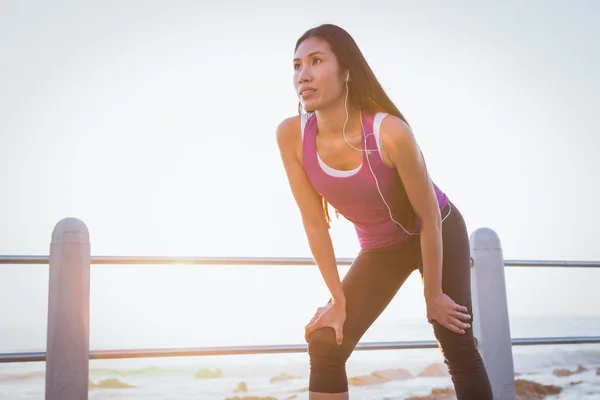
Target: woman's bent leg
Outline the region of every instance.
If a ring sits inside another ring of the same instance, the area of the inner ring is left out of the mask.
[[[439,343],[445,362],[449,369],[458,400],[493,400],[492,391],[488,376],[473,335],[472,321],[470,323],[471,327],[465,330],[466,334],[455,334],[434,320],[433,325],[434,333]],[[458,304],[467,307],[469,315],[472,315],[470,271],[470,248],[468,234],[463,217],[452,204],[451,213],[443,223],[443,256],[442,289],[448,296]],[[448,211],[444,210],[443,216]]]
[[[337,345],[334,330],[330,328],[322,328],[313,332],[309,339],[308,348],[310,360],[309,398],[313,400],[330,399],[348,399],[348,384],[346,372],[346,361],[365,332],[385,309],[410,274],[417,267],[419,254],[418,238],[411,238],[407,242],[389,249],[361,252],[355,260],[342,282],[343,289],[346,299],[346,318],[343,329],[343,340],[341,345]]]

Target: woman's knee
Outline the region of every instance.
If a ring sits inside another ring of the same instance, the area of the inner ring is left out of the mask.
[[[319,393],[344,393],[348,391],[348,384],[345,369],[345,364],[351,352],[347,344],[343,342],[339,346],[336,341],[334,330],[330,328],[322,328],[313,332],[309,338],[308,347],[310,362],[310,372],[309,391]]]
[[[448,366],[451,372],[457,372],[469,370],[483,366],[483,362],[477,346],[477,342],[472,332],[472,328],[468,330],[465,334],[457,334],[438,324],[434,320],[435,328],[435,335],[439,343],[445,362]]]
[[[451,334],[441,335],[439,341],[445,363],[452,378],[456,391],[457,398],[468,400],[472,399],[483,400],[492,400],[493,398],[491,386],[484,363],[478,349],[476,340],[473,336],[472,331],[468,331],[463,335]]]
[[[347,340],[343,340],[341,345],[338,345],[336,341],[335,332],[332,328],[326,327],[315,330],[310,336],[308,343],[308,350],[311,365],[317,365],[327,367],[344,367],[346,362],[349,357],[352,350],[348,345]]]

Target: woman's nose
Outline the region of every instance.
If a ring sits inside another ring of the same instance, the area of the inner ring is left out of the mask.
[[[310,72],[305,68],[303,68],[299,70],[297,75],[298,83],[303,83],[308,81],[311,79]]]

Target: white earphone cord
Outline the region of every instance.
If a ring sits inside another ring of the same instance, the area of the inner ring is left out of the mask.
[[[419,235],[419,232],[410,232],[405,229],[400,223],[393,218],[392,212],[390,207],[386,201],[380,189],[378,181],[370,163],[369,154],[367,154],[365,158],[366,158],[369,169],[375,181],[378,192],[382,200],[386,206],[388,210],[389,214],[391,220],[403,229],[406,234],[410,235]],[[360,149],[355,147],[349,143],[346,137],[345,132],[346,125],[348,121],[349,116],[348,111],[347,104],[349,93],[348,87],[349,73],[348,73],[345,84],[346,88],[345,107],[346,117],[343,128],[343,135],[344,139],[349,146],[358,151],[365,152],[371,152],[367,148],[367,139],[368,135],[364,132],[364,149]],[[377,152],[379,153],[381,146],[381,137],[379,136],[376,144],[377,146]],[[451,211],[451,206],[452,205],[448,204],[449,210],[447,214],[442,218],[442,222],[450,215]],[[361,122],[361,132],[365,130]],[[370,135],[374,135],[374,132],[369,134]]]

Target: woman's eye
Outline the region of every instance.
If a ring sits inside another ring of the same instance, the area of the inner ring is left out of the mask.
[[[321,61],[319,58],[315,58],[314,60],[313,58],[313,64],[314,64]]]
[[[296,63],[296,64],[293,65],[294,70],[299,70],[297,69],[301,66],[300,65]]]

